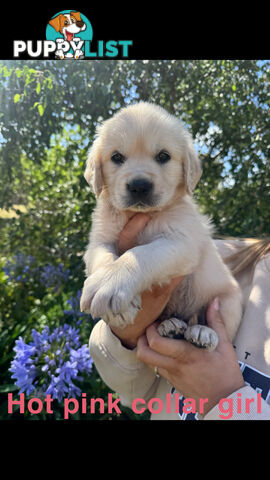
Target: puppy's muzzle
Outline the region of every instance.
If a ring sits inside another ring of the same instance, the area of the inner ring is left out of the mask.
[[[148,204],[150,203],[153,189],[153,184],[149,181],[145,179],[141,178],[136,178],[138,179],[133,179],[131,182],[126,185],[128,193],[129,193],[130,201],[135,204],[137,203]]]

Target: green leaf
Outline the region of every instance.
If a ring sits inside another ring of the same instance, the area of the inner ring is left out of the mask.
[[[232,88],[233,91],[236,91],[236,85],[233,85]]]
[[[44,108],[40,103],[38,106],[38,109],[40,116],[43,116],[44,112]]]
[[[18,388],[16,385],[12,384],[5,384],[0,386],[0,393],[8,393],[19,389]]]
[[[53,87],[53,83],[51,78],[47,78],[44,83],[44,85],[46,85],[48,89],[52,89]]]
[[[40,82],[38,82],[36,87],[36,91],[38,95],[39,94],[41,90],[41,86]]]
[[[14,103],[18,103],[20,99],[21,95],[19,94],[15,94],[14,97]]]

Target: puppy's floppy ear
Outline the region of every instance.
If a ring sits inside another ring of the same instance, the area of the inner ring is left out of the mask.
[[[195,188],[202,174],[201,163],[196,153],[192,143],[192,139],[188,139],[185,149],[183,161],[184,178],[184,182],[186,187],[186,190],[189,195],[192,195],[193,191]]]
[[[89,152],[86,168],[84,175],[85,179],[89,184],[93,193],[98,197],[102,190],[103,182],[101,162],[100,141],[98,137],[94,142]]]

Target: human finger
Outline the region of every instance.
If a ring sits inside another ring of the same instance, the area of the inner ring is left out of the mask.
[[[138,234],[142,231],[151,218],[149,214],[143,213],[138,213],[131,217],[131,218],[126,224],[120,233],[118,243],[119,252],[123,252],[134,246],[136,242]]]
[[[206,315],[207,319],[207,325],[213,329],[217,334],[219,339],[219,343],[218,346],[222,346],[223,342],[228,342],[228,336],[226,330],[225,325],[219,310],[219,299],[215,298],[209,305],[207,309]]]
[[[195,355],[200,354],[198,349],[196,347],[185,340],[167,338],[160,335],[157,330],[157,324],[151,324],[146,330],[146,335],[148,344],[152,350],[162,355],[165,355],[173,359],[177,358],[181,359],[183,363]]]
[[[162,368],[166,370],[172,368],[172,359],[164,355],[159,354],[151,349],[148,343],[146,335],[142,335],[138,340],[137,344],[137,348],[136,355],[139,360],[145,363],[153,368],[156,366]]]
[[[176,287],[181,283],[184,278],[184,276],[179,276],[174,278],[173,278],[170,283],[169,286],[169,292],[167,293],[171,294]]]
[[[158,297],[162,297],[167,298],[165,297],[170,296],[174,289],[180,284],[184,277],[182,276],[178,276],[180,277],[176,277],[170,281],[170,283],[165,285],[159,286],[161,285],[153,285],[151,289],[151,290],[143,292],[145,293],[152,297],[156,298]]]

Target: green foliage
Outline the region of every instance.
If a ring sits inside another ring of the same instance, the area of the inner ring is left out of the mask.
[[[262,236],[270,234],[269,194],[270,178],[269,158],[270,154],[270,135],[269,122],[270,84],[269,61],[219,60],[173,61],[160,60],[156,61],[8,61],[0,63],[0,194],[2,209],[15,208],[14,218],[0,218],[1,237],[0,306],[0,348],[1,352],[0,369],[1,382],[0,391],[3,401],[0,407],[0,418],[8,418],[6,404],[6,392],[15,390],[8,371],[15,341],[20,335],[28,339],[32,328],[42,329],[45,325],[55,326],[67,319],[63,312],[67,307],[67,300],[82,288],[84,276],[82,257],[91,224],[91,215],[95,202],[83,177],[84,166],[88,149],[92,142],[96,125],[125,105],[141,100],[158,103],[183,120],[192,135],[203,166],[203,175],[195,193],[202,212],[209,214],[215,225],[217,234],[237,236]],[[68,282],[55,292],[45,287],[33,273],[28,282],[10,280],[1,269],[18,252],[33,256],[39,266],[63,264],[70,272]],[[92,397],[106,397],[109,389],[103,384],[96,371],[84,383],[85,390]],[[86,343],[94,323],[88,319],[79,328]],[[110,417],[120,419],[129,417],[130,412],[127,408],[124,415]],[[24,205],[25,209],[16,209],[13,205]],[[55,418],[61,418],[60,409]]]

